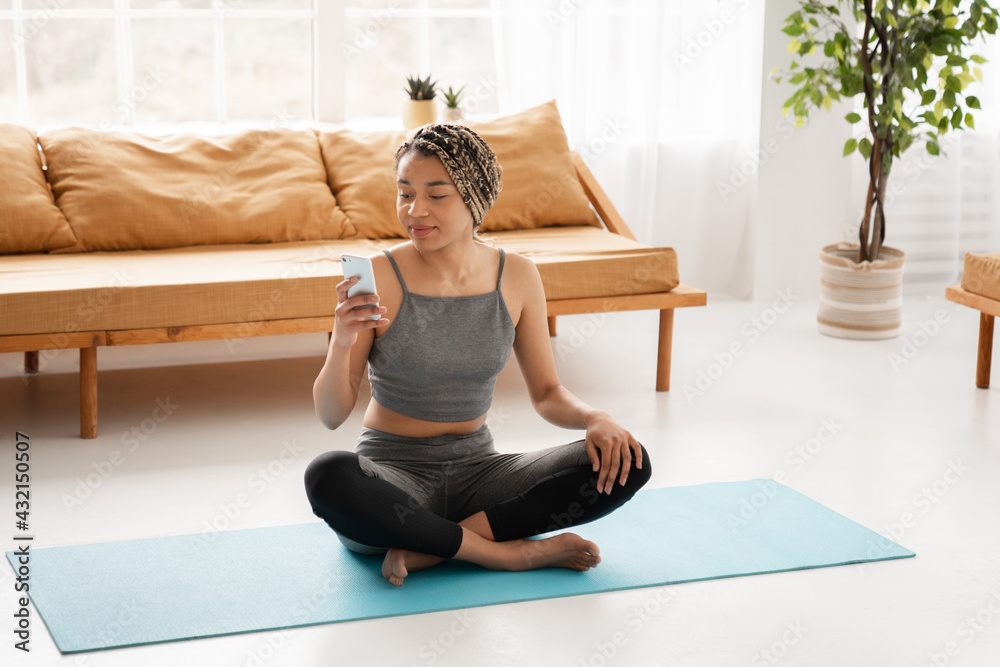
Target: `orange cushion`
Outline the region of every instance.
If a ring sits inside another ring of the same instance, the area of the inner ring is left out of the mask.
[[[344,238],[364,238],[368,239],[402,237],[404,233],[396,214],[397,189],[394,168],[394,155],[397,148],[405,139],[407,134],[404,130],[363,133],[342,130],[331,132],[318,132],[329,185],[347,217],[349,228]]]
[[[503,170],[503,188],[494,205],[484,218],[482,230],[486,232],[565,225],[600,225],[578,180],[560,117],[553,101],[515,114],[487,122],[466,124],[482,136],[496,153]],[[340,131],[319,133],[330,186],[353,227],[354,238],[380,238],[405,236],[396,216],[396,191],[393,159],[396,148],[405,140],[407,133],[401,130],[367,133]]]
[[[39,137],[48,164],[49,180],[58,205],[74,230],[79,243],[64,251],[152,249],[214,244],[274,242],[338,238],[343,233],[345,217],[329,189],[316,135],[312,130],[255,130],[218,137],[187,135],[152,137],[123,132],[106,132],[77,128],[65,128],[46,133]]]
[[[42,169],[42,157],[37,145],[37,137],[35,131],[22,126],[0,123],[0,180],[3,184],[3,193],[0,199],[0,254],[44,252],[70,246],[76,242],[76,238],[61,211],[57,208]]]
[[[964,261],[964,270],[961,285],[967,291],[996,300],[1000,300],[1000,254],[981,254],[975,255],[966,253]]]
[[[554,100],[545,104],[508,116],[484,123],[467,122],[494,150],[503,169],[503,187],[494,205],[483,219],[483,231],[496,231],[567,225],[600,225],[576,174],[564,129]]]
[[[355,240],[204,246],[148,251],[81,253],[57,255],[13,255],[0,258],[0,313],[17,313],[16,317],[0,318],[0,335],[36,334],[243,323],[236,335],[252,335],[259,321],[332,316],[337,303],[335,287],[342,279],[340,253],[367,255],[397,244],[399,239]],[[589,298],[660,292],[672,289],[678,285],[677,257],[673,249],[649,247],[599,228],[562,226],[543,229],[491,233],[496,245],[524,255],[537,264],[547,299]]]

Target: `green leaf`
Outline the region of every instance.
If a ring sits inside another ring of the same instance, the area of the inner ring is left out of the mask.
[[[788,44],[787,49],[787,53],[791,54],[798,53],[802,46],[802,42],[797,39],[792,39]]]
[[[965,102],[968,107],[974,109],[981,109],[980,102],[976,96],[965,96]]]
[[[927,105],[934,101],[936,94],[935,90],[931,89],[923,92],[921,99],[921,106]]]
[[[849,123],[854,124],[861,120],[861,116],[855,112],[851,112],[844,117]]]
[[[978,64],[982,64],[986,62],[988,61],[983,57],[978,55],[977,55],[973,55],[969,58]]]
[[[857,140],[851,137],[845,144],[843,151],[843,156],[848,156],[857,148],[858,144]]]
[[[867,138],[863,138],[858,144],[858,149],[859,151],[865,159],[869,159],[871,155],[872,151],[872,146],[871,142]]]
[[[964,121],[967,127],[971,129],[975,129],[974,123],[974,119],[971,113],[966,113],[964,117]]]
[[[934,110],[934,115],[936,119],[940,120],[944,116],[945,106],[945,102],[943,99],[939,99],[935,105]]]
[[[800,23],[794,23],[796,24],[791,24],[782,29],[782,31],[789,36],[793,37],[797,37],[803,33],[803,29]]]
[[[940,148],[938,143],[934,141],[928,141],[926,145],[927,152],[932,155],[936,156],[940,154]]]
[[[951,124],[953,128],[960,129],[963,118],[961,111],[956,111],[952,116],[951,120]]]

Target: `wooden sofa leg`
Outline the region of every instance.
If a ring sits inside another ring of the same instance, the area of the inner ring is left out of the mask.
[[[670,385],[672,333],[674,314],[674,309],[660,309],[657,367],[656,376],[656,391],[669,391]]]
[[[977,387],[984,388],[988,388],[990,383],[992,350],[994,323],[994,316],[981,312],[980,323],[976,381]]]
[[[548,316],[547,318],[549,334],[551,338],[552,337],[556,336],[557,331],[556,328],[556,316]]]
[[[24,354],[24,368],[26,373],[36,374],[39,370],[39,351],[26,351]]]
[[[80,422],[81,438],[89,439],[97,437],[97,347],[92,347],[80,348]]]

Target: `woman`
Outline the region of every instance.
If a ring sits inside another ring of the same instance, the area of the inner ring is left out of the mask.
[[[645,449],[610,416],[583,403],[559,383],[547,331],[545,295],[538,271],[530,260],[480,242],[475,233],[500,190],[500,166],[492,150],[474,131],[458,125],[431,125],[420,129],[396,151],[397,215],[409,241],[371,257],[379,295],[346,297],[356,279],[342,281],[336,288],[339,303],[327,358],[313,388],[318,418],[330,429],[337,429],[353,411],[366,363],[372,390],[356,452],[330,451],[316,458],[305,472],[306,492],[316,515],[324,519],[353,552],[384,555],[382,575],[398,587],[409,573],[455,557],[495,570],[522,570],[558,566],[584,572],[600,562],[598,546],[571,532],[532,541],[523,538],[595,520],[622,505],[649,479],[650,465]],[[560,427],[587,430],[584,441],[524,454],[497,454],[486,422],[496,378],[514,350],[533,405],[541,416]]]

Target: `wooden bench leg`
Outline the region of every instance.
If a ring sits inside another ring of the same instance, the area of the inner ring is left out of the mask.
[[[990,382],[994,320],[994,316],[981,312],[980,323],[976,381],[977,387],[988,389]]]
[[[549,334],[551,338],[552,337],[556,336],[556,316],[548,316],[547,318]]]
[[[672,333],[674,314],[674,309],[660,309],[657,367],[656,376],[656,391],[669,391],[670,385]]]
[[[36,374],[39,369],[39,351],[26,351],[24,354],[24,368],[26,373]]]
[[[80,424],[81,438],[89,439],[97,437],[97,347],[92,347],[80,348]]]

